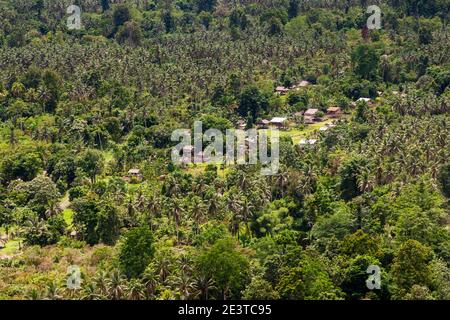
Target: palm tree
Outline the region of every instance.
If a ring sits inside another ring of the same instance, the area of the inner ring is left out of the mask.
[[[357,177],[357,182],[358,188],[361,193],[370,192],[373,188],[375,181],[373,177],[372,173],[368,167],[364,167],[363,169],[362,167]]]
[[[45,216],[48,218],[56,216],[62,212],[62,210],[59,204],[54,203],[53,202],[45,212]]]
[[[37,290],[34,288],[27,292],[26,297],[29,300],[41,300],[41,293]]]
[[[184,208],[182,206],[182,201],[179,199],[175,198],[170,202],[169,206],[172,213],[176,229],[176,233],[177,241],[179,240],[179,231],[180,217],[182,212],[184,212]]]
[[[194,291],[193,292],[193,296],[202,300],[208,300],[210,291],[215,290],[216,286],[214,285],[214,281],[209,277],[202,275],[198,275],[195,279],[193,286]]]
[[[178,290],[180,295],[180,299],[183,300],[188,300],[190,297],[192,293],[193,283],[190,277],[187,273],[182,271],[180,275],[174,275],[174,276],[172,280],[172,285],[176,287]]]
[[[252,211],[254,208],[253,204],[246,198],[244,198],[241,209],[240,216],[241,217],[243,222],[245,223],[248,235],[251,236],[250,225],[250,221],[252,217],[253,213]]]
[[[133,300],[140,300],[144,298],[145,296],[145,286],[137,279],[131,279],[128,284],[127,289],[128,294],[127,295],[128,299]]]
[[[98,290],[96,285],[95,282],[87,282],[87,284],[83,286],[83,288],[81,294],[81,300],[100,300],[105,298],[105,296]]]
[[[154,297],[155,291],[158,284],[158,276],[154,269],[154,265],[149,265],[145,270],[142,276],[142,279],[144,283],[146,290],[146,295],[149,299]]]
[[[200,197],[196,196],[195,196],[191,198],[190,218],[191,218],[198,224],[203,222],[204,218],[205,210],[205,205]]]
[[[56,281],[53,281],[48,283],[46,288],[45,299],[48,300],[58,300],[62,299],[62,291],[60,287]]]
[[[109,297],[114,300],[119,300],[123,297],[127,287],[126,284],[125,279],[119,270],[114,270],[111,274],[110,278],[108,278],[107,283],[107,288]]]
[[[284,196],[285,188],[289,180],[289,173],[285,170],[280,170],[280,172],[276,175],[276,179],[275,184],[280,192],[281,197],[283,198]]]
[[[96,289],[98,289],[100,295],[105,296],[109,295],[108,294],[108,273],[104,270],[100,270],[95,276],[93,280],[94,286],[95,284]]]
[[[209,202],[208,209],[208,215],[211,217],[215,217],[220,210],[221,202],[221,197],[219,194],[215,193],[213,193],[207,201]]]

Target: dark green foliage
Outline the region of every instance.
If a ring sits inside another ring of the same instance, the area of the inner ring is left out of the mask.
[[[359,179],[359,175],[362,169],[365,166],[366,160],[362,158],[356,157],[358,158],[353,158],[344,163],[339,172],[340,176],[340,189],[343,200],[350,200],[361,194]]]
[[[198,11],[205,11],[212,12],[214,9],[217,2],[217,0],[196,0],[197,8],[198,6]]]
[[[100,208],[99,208],[97,199],[96,199],[91,196],[86,196],[88,197],[79,198],[74,201],[72,205],[74,212],[74,223],[79,231],[82,238],[86,242],[91,245],[97,244],[99,242],[100,238],[97,227],[98,224]]]
[[[120,220],[117,207],[116,209],[113,205],[106,204],[99,212],[97,229],[101,242],[110,245],[114,245],[116,242],[120,234],[121,221]]]
[[[242,253],[237,250],[235,242],[229,238],[219,240],[209,248],[205,249],[200,254],[196,263],[199,272],[204,275],[213,279],[221,293],[221,298],[225,299],[228,297],[239,297],[239,293],[243,289],[247,279],[247,274],[249,271],[249,263],[247,259]]]
[[[103,12],[104,12],[110,9],[110,0],[101,0],[101,4]]]
[[[345,299],[349,300],[428,299],[450,300],[449,169],[449,83],[448,0],[382,2],[382,30],[365,29],[367,1],[303,1],[293,0],[227,1],[205,0],[149,1],[75,1],[82,9],[82,30],[67,31],[62,1],[2,0],[0,10],[0,299],[183,299]],[[261,175],[261,165],[176,164],[171,161],[172,133],[177,129],[190,129],[195,121],[203,122],[203,131],[218,129],[223,133],[238,125],[270,127],[265,121],[277,117],[287,117],[289,127],[280,131],[280,168],[273,176]],[[82,290],[59,289],[67,277],[66,267],[73,264],[81,266]],[[368,265],[380,266],[382,285],[380,290],[367,289]],[[314,120],[300,114],[308,109],[319,109]],[[331,107],[341,107],[342,113],[333,118],[326,111]],[[290,92],[275,92],[278,86],[285,86]],[[355,102],[360,98],[371,98],[370,103]],[[41,287],[48,279],[52,285]]]
[[[374,80],[377,74],[378,67],[379,61],[379,56],[375,50],[373,46],[367,45],[360,45],[352,52],[352,60],[354,68],[354,73],[360,77],[364,79],[370,80]]]
[[[290,0],[289,3],[288,13],[289,19],[291,19],[297,17],[299,12],[299,0]]]
[[[250,116],[253,124],[260,114],[265,111],[268,107],[268,102],[267,98],[258,88],[254,87],[250,87],[243,92],[240,98],[240,101],[238,109],[239,114],[244,117]]]
[[[448,198],[450,198],[450,164],[445,164],[441,169],[439,175],[439,180],[442,192]]]
[[[15,179],[21,179],[25,181],[29,181],[33,179],[38,173],[42,168],[42,160],[39,154],[32,150],[15,150],[17,151],[1,161],[0,171],[2,179],[2,183],[7,184],[11,181]]]
[[[153,234],[147,226],[142,226],[130,230],[125,236],[124,242],[121,247],[119,255],[119,260],[122,271],[130,278],[137,277],[142,274],[150,262],[154,252],[153,244],[154,240]]]
[[[131,18],[131,16],[130,11],[128,7],[124,5],[120,5],[116,7],[113,13],[113,21],[115,26],[118,27],[119,27],[125,24],[125,22],[129,21]]]

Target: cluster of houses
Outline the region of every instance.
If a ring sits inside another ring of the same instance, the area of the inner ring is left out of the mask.
[[[192,163],[195,158],[196,163],[197,161],[201,161],[203,163],[207,163],[211,161],[211,158],[208,156],[202,151],[200,151],[196,152],[196,148],[193,146],[186,146],[184,147],[183,148],[183,156],[181,160],[182,164],[188,164]]]
[[[264,119],[256,123],[257,127],[260,129],[275,128],[283,130],[288,129],[289,125],[288,118],[284,117],[275,117],[270,120]],[[323,113],[316,109],[311,108],[303,112],[294,113],[294,118],[300,119],[303,118],[305,124],[312,124],[323,120]],[[338,118],[342,113],[341,107],[331,107],[328,108],[325,116],[329,118]],[[241,121],[238,125],[238,129],[245,129],[245,123]]]
[[[280,95],[284,95],[288,93],[289,91],[294,90],[299,90],[310,85],[310,82],[304,80],[288,88],[283,86],[278,86],[275,88],[275,92]]]

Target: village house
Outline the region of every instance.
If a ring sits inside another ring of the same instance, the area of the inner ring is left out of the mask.
[[[143,176],[141,173],[140,169],[133,168],[128,171],[127,179],[128,177],[127,181],[132,181],[141,182],[143,178]]]
[[[331,107],[327,109],[327,116],[332,117],[330,118],[335,118],[339,117],[342,112],[341,108],[339,107]]]
[[[289,89],[283,86],[277,86],[275,90],[276,93],[280,95],[285,95],[288,91],[289,93]]]
[[[310,124],[314,123],[317,119],[317,115],[319,111],[318,109],[308,109],[304,114],[304,120],[306,124]]]
[[[260,129],[267,129],[269,126],[270,125],[270,121],[265,119],[262,120],[256,123],[257,127]]]
[[[288,127],[288,123],[287,118],[279,117],[275,117],[270,121],[270,125],[278,129],[287,129]]]
[[[300,82],[299,83],[292,86],[291,89],[300,90],[302,88],[306,87],[310,85],[310,82],[305,80],[304,80]]]
[[[302,146],[311,146],[316,144],[317,143],[317,139],[302,139],[301,141],[300,139],[299,145]]]
[[[360,98],[355,101],[350,103],[351,108],[352,107],[356,107],[359,102],[364,102],[370,106],[374,105],[373,104],[372,100],[369,98]]]
[[[371,101],[371,99],[369,98],[362,98],[364,97],[360,98],[357,100],[357,104],[359,102],[363,102],[370,103]]]
[[[194,161],[198,161],[197,159],[201,160],[202,163],[209,163],[211,160],[212,159],[208,156],[202,151],[201,151],[199,152],[198,152],[194,160]]]

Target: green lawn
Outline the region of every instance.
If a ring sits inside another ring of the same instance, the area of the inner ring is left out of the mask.
[[[65,209],[64,209],[62,213],[65,221],[69,228],[72,226],[73,220],[73,215],[74,213],[72,209],[67,208]]]

